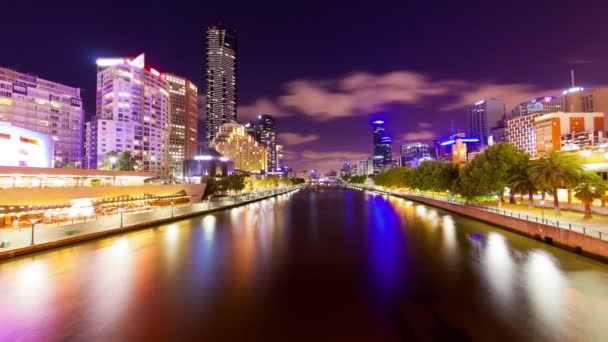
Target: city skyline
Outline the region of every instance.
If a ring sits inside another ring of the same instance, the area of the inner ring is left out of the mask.
[[[484,7],[448,5],[438,7],[432,13],[423,5],[394,5],[352,8],[352,17],[340,24],[332,20],[342,7],[331,4],[324,13],[314,13],[315,26],[305,25],[301,19],[292,20],[279,15],[277,20],[265,22],[264,18],[287,12],[285,5],[276,4],[271,12],[251,19],[248,14],[253,8],[241,7],[231,11],[226,4],[219,4],[195,21],[189,12],[177,22],[179,12],[172,10],[164,11],[152,5],[137,9],[139,16],[133,18],[126,33],[122,32],[121,25],[102,33],[86,28],[77,34],[67,33],[67,40],[79,43],[62,49],[48,49],[47,39],[38,37],[26,28],[8,37],[8,45],[21,48],[0,57],[0,65],[82,89],[87,120],[94,114],[95,58],[115,56],[131,56],[143,51],[150,63],[163,71],[190,78],[200,89],[204,89],[204,38],[207,27],[220,22],[237,30],[239,37],[239,94],[237,108],[239,122],[251,119],[262,112],[272,115],[281,123],[277,142],[283,145],[285,164],[295,168],[338,169],[346,159],[355,162],[368,156],[371,137],[368,133],[372,120],[383,119],[390,125],[394,148],[405,140],[424,140],[446,136],[452,121],[463,130],[468,107],[484,98],[495,97],[505,102],[507,112],[515,105],[538,97],[560,95],[561,90],[570,86],[570,69],[575,67],[577,84],[587,88],[608,83],[608,75],[602,63],[608,56],[606,49],[589,43],[589,38],[566,27],[583,23],[576,13],[559,10],[560,5],[549,8],[528,4],[502,10],[501,16],[516,15],[523,20],[535,17],[533,32],[522,31],[496,21],[498,14],[484,11]],[[56,9],[43,5],[28,11],[50,13],[65,9],[76,18],[72,26],[82,21],[94,23],[96,19],[83,8]],[[602,35],[602,23],[586,16],[584,24],[589,30]],[[139,30],[132,24],[158,17],[162,13],[166,20]],[[478,24],[463,22],[447,14],[456,11],[479,19]],[[34,52],[41,47],[49,51],[44,63],[38,63]],[[391,19],[378,26],[371,18],[379,12]],[[568,41],[567,49],[549,44],[552,40]],[[136,5],[129,5],[123,14],[115,14],[119,20],[133,11]],[[314,6],[298,8],[302,14],[313,14]],[[14,13],[27,13],[17,4],[9,4]],[[548,24],[553,21],[570,23],[558,28]],[[380,53],[365,52],[373,42]],[[8,18],[8,24],[20,21],[20,15]],[[478,32],[477,25],[487,24],[487,32]],[[393,33],[380,38],[376,33],[386,30]],[[491,50],[492,58],[489,62],[482,52]],[[537,19],[533,13],[544,13]],[[331,44],[339,37],[339,44]],[[458,44],[450,43],[458,37]],[[199,121],[205,120],[199,112]]]

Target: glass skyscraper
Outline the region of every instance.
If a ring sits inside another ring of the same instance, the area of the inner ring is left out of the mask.
[[[207,33],[207,59],[206,80],[207,84],[206,101],[206,145],[211,148],[214,144],[213,140],[219,131],[219,127],[228,122],[236,121],[237,117],[236,60],[237,45],[236,32],[237,31],[220,26],[213,26],[208,28]]]
[[[373,160],[374,168],[375,172],[379,172],[380,168],[384,165],[388,164],[392,162],[392,152],[391,141],[390,137],[385,135],[384,125],[384,121],[380,120],[377,120],[372,123],[373,127],[373,137],[374,151]]]

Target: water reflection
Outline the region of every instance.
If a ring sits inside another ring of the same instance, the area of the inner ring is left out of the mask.
[[[232,337],[236,340],[323,340],[333,336],[328,331],[348,332],[358,340],[401,340],[410,333],[436,340],[464,339],[605,340],[608,335],[608,266],[441,210],[390,196],[340,190],[306,191],[166,225],[0,263],[0,340],[56,340],[71,337],[82,340],[174,339],[209,340]]]

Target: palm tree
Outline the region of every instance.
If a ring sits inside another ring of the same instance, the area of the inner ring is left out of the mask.
[[[592,216],[591,205],[595,199],[603,198],[606,191],[606,184],[602,180],[600,176],[593,172],[587,171],[583,173],[580,181],[574,189],[576,192],[574,196],[582,202],[585,206],[584,219],[590,219]]]
[[[528,194],[528,208],[531,209],[534,207],[533,197],[535,192],[538,190],[535,185],[530,178],[527,172],[515,172],[510,179],[510,184],[509,184],[512,194]]]
[[[539,188],[549,188],[552,190],[554,203],[554,211],[556,215],[560,214],[558,195],[558,189],[571,187],[577,184],[584,170],[579,160],[578,156],[571,154],[566,154],[562,152],[553,151],[547,156],[531,162],[528,173],[532,182]]]

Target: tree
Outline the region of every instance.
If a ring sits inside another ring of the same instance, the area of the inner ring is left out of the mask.
[[[130,171],[134,171],[135,167],[135,161],[130,151],[124,151],[119,154],[116,151],[112,151],[105,154],[103,159],[101,168],[99,169],[106,170],[113,170]]]
[[[119,155],[117,163],[117,169],[123,171],[134,171],[135,169],[135,160],[132,155],[130,151],[124,151]]]
[[[405,181],[408,188],[415,189],[426,191],[450,191],[454,189],[458,176],[458,168],[452,163],[443,161],[430,160],[422,162],[411,174],[406,175]]]
[[[592,215],[591,206],[594,200],[603,198],[606,191],[606,184],[596,172],[584,171],[578,183],[574,188],[575,193],[574,197],[580,200],[585,206],[584,219],[591,219]]]
[[[531,162],[528,172],[531,179],[535,186],[544,189],[550,188],[553,194],[554,206],[554,211],[556,215],[560,215],[560,210],[558,196],[558,189],[572,187],[577,183],[583,172],[583,168],[578,157],[573,154],[566,154],[562,152],[553,151],[547,156]]]
[[[508,143],[499,143],[489,147],[486,151],[480,154],[463,168],[460,173],[459,186],[459,190],[464,197],[470,199],[476,196],[493,195],[498,196],[498,206],[504,201],[504,190],[508,185],[513,172],[526,160],[526,156],[512,145]]]
[[[408,180],[413,174],[414,170],[410,168],[400,167],[398,168],[393,168],[384,173],[376,175],[373,179],[375,184],[382,186],[396,188],[406,187]]]
[[[234,191],[238,193],[244,189],[245,189],[245,177],[246,176],[235,174],[225,177],[221,180],[221,185],[222,190],[227,191]]]
[[[208,197],[213,195],[217,192],[221,190],[221,186],[215,178],[211,176],[203,176],[201,180],[201,183],[206,184],[204,195],[206,197]]]
[[[528,173],[529,163],[529,157],[526,155],[521,161],[521,163],[512,169],[512,173],[509,179],[509,185],[512,198],[515,194],[528,195],[528,208],[531,209],[534,207],[533,197],[535,192],[538,190],[535,185],[530,178]]]

